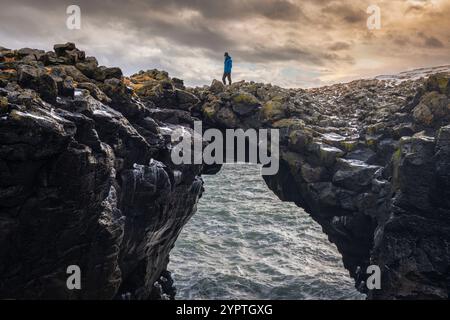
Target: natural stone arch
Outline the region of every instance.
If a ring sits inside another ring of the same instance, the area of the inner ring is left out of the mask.
[[[359,285],[364,276],[364,267],[370,263],[379,265],[382,272],[382,289],[369,293],[369,298],[448,298],[450,229],[447,217],[450,209],[450,136],[448,99],[450,95],[448,75],[394,83],[384,80],[365,80],[311,90],[288,90],[269,85],[241,82],[225,88],[216,81],[209,87],[190,89],[166,73],[153,70],[124,79],[119,68],[99,67],[95,58],[87,57],[72,44],[57,45],[54,52],[25,49],[16,51],[0,48],[0,203],[1,247],[0,294],[0,298],[28,298],[113,299],[129,293],[135,299],[158,298],[162,290],[153,286],[166,271],[170,251],[181,229],[194,213],[203,189],[201,174],[212,173],[217,169],[201,165],[174,165],[170,159],[172,130],[191,127],[196,117],[213,128],[279,128],[281,133],[281,169],[277,175],[266,179],[268,185],[282,200],[293,201],[310,213],[341,251],[345,265]],[[66,270],[68,265],[79,265],[85,277],[84,291],[76,292],[66,289]]]

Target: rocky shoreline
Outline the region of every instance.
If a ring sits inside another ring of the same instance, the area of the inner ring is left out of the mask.
[[[268,186],[281,200],[293,202],[307,211],[337,247],[359,291],[368,293],[368,299],[447,299],[450,291],[450,75],[441,73],[425,78],[397,82],[388,80],[363,80],[314,89],[285,89],[266,84],[240,82],[226,88],[218,81],[202,88],[185,88],[183,81],[158,70],[143,71],[130,77],[124,77],[120,69],[98,66],[98,61],[69,43],[55,46],[53,53],[30,49],[10,50],[0,47],[0,262],[0,298],[65,299],[156,299],[173,297],[174,291],[167,267],[170,251],[183,227],[195,212],[197,202],[203,191],[202,174],[215,174],[221,166],[189,165],[174,166],[170,158],[172,131],[182,127],[190,131],[196,119],[202,120],[206,128],[228,129],[275,128],[280,130],[281,163],[278,175],[264,177]],[[83,288],[79,292],[66,289],[66,267],[78,264],[83,272]],[[366,269],[368,265],[378,265],[382,272],[381,290],[366,292]]]

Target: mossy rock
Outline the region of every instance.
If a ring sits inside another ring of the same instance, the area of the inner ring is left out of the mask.
[[[288,163],[292,175],[296,176],[299,172],[304,162],[303,158],[298,153],[289,151],[282,151],[281,154],[281,159],[282,159],[287,163]]]
[[[258,85],[255,83],[251,83],[246,87],[246,91],[252,94],[253,95],[257,95],[257,93]]]
[[[376,123],[378,124],[369,125],[366,130],[367,134],[371,135],[375,135],[378,132],[385,127],[385,124],[381,123]]]
[[[218,109],[218,105],[216,103],[212,102],[213,103],[206,103],[202,108],[202,112],[205,117],[210,120],[215,120],[215,117]]]
[[[163,89],[160,85],[153,82],[145,82],[147,83],[139,84],[135,85],[134,90],[134,92],[138,95],[142,97],[155,97],[160,95],[163,93]]]
[[[244,104],[257,105],[259,104],[259,100],[258,100],[251,94],[245,92],[241,92],[232,96],[232,102],[238,104]]]
[[[217,94],[221,93],[225,90],[225,86],[222,82],[215,79],[214,79],[211,84],[210,89],[213,93]]]
[[[307,148],[313,141],[313,134],[307,130],[295,130],[290,133],[289,138],[289,148],[295,151],[297,151],[301,152],[307,149]]]
[[[7,97],[0,97],[0,114],[4,114],[7,113],[8,109],[8,101]]]
[[[278,99],[274,99],[276,100],[271,100],[265,103],[262,109],[263,119],[270,122],[275,122],[284,118],[286,118],[286,110],[282,100]]]
[[[440,90],[441,93],[446,94],[447,92],[448,87],[449,83],[449,78],[445,77],[441,77],[439,78],[438,79],[438,83]]]
[[[449,101],[446,95],[440,94],[435,91],[427,93],[423,96],[419,104],[413,111],[413,115],[416,122],[427,125],[430,125],[434,122],[442,119],[450,114]]]
[[[149,70],[147,71],[142,71],[138,73],[131,76],[130,78],[124,79],[124,82],[127,86],[131,87],[136,94],[143,97],[151,97],[160,95],[165,90],[174,91],[174,82],[170,78],[167,72],[156,70]]]
[[[427,91],[435,91],[444,94],[450,94],[449,87],[450,89],[449,79],[450,75],[446,74],[437,74],[429,77],[425,85]]]
[[[252,113],[256,112],[260,109],[261,105],[260,101],[253,95],[249,93],[245,92],[240,92],[236,94],[234,94],[231,98],[231,102],[233,111],[237,114],[241,116],[246,116]]]
[[[368,135],[370,136],[366,136],[365,141],[366,145],[372,149],[372,150],[376,150],[378,143],[379,139],[378,136],[374,136]]]
[[[168,73],[164,71],[160,71],[156,69],[152,69],[154,70],[141,71],[138,73],[131,76],[131,80],[136,83],[140,83],[153,80],[160,81],[165,80],[169,80],[170,82],[170,78]]]
[[[341,149],[323,144],[320,144],[319,149],[319,158],[321,163],[328,167],[330,167],[335,163],[337,159],[342,157],[346,154]]]
[[[299,119],[289,118],[287,118],[274,122],[272,125],[273,128],[288,128],[292,130],[297,130],[302,129],[305,127],[305,123],[303,120]]]
[[[239,119],[236,114],[232,111],[230,107],[226,106],[219,106],[219,107],[214,117],[217,123],[226,128],[230,128],[232,129],[240,127],[239,123],[240,123]]]
[[[24,117],[24,113],[21,112],[17,110],[12,110],[9,115],[9,118],[14,120],[17,121],[22,121]]]
[[[354,140],[345,140],[340,142],[340,146],[347,152],[351,152],[355,150],[356,149],[358,145],[358,141]]]

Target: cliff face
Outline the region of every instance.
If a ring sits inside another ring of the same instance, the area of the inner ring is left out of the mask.
[[[55,47],[55,52],[45,53],[37,50],[1,51],[0,118],[0,298],[46,298],[111,299],[131,292],[131,298],[143,299],[161,296],[160,287],[153,284],[165,273],[169,252],[183,226],[195,211],[197,201],[203,190],[200,174],[201,166],[174,167],[170,159],[170,139],[159,129],[163,126],[177,129],[154,119],[152,111],[138,100],[120,79],[122,75],[120,69],[98,67],[95,58],[85,58],[72,44]],[[68,291],[66,285],[68,265],[79,265],[82,275],[82,290]]]
[[[308,212],[321,226],[332,242],[336,244],[342,255],[344,264],[356,282],[356,287],[373,299],[448,298],[450,285],[450,238],[449,234],[450,220],[449,185],[450,83],[448,74],[437,74],[426,79],[408,80],[365,80],[308,90],[289,90],[269,85],[240,82],[227,87],[216,81],[209,87],[197,88],[189,91],[201,101],[192,108],[184,108],[174,102],[165,108],[181,109],[202,120],[205,126],[222,129],[275,128],[281,130],[280,170],[277,175],[264,177],[269,188],[282,200],[294,202]],[[177,84],[165,75],[146,72],[131,77],[130,84],[144,101],[158,102],[177,94],[172,88]],[[381,268],[381,290],[367,291],[367,268],[372,264]],[[165,78],[161,83],[150,80],[159,77]],[[167,109],[168,113],[181,111]]]
[[[0,51],[0,298],[120,298],[125,294],[136,299],[159,298],[173,293],[167,267],[169,253],[181,229],[195,211],[196,204],[203,191],[202,174],[214,174],[218,168],[199,165],[174,166],[170,158],[171,132],[184,126],[189,132],[195,119],[201,119],[207,128],[278,128],[281,134],[280,171],[276,176],[265,176],[266,183],[282,200],[292,201],[310,213],[342,254],[344,263],[361,291],[365,291],[366,267],[373,264],[380,266],[382,273],[381,290],[369,292],[369,298],[448,298],[450,285],[450,104],[450,85],[447,74],[397,83],[389,80],[365,80],[311,90],[288,90],[268,85],[241,82],[226,88],[216,80],[210,87],[186,89],[182,81],[155,70],[124,78],[120,69],[99,67],[95,58],[87,57],[72,44],[55,46],[55,53],[26,49]],[[82,291],[69,291],[66,287],[68,265],[79,265],[82,271]]]

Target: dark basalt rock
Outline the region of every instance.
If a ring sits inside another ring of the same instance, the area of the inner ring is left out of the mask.
[[[159,126],[166,125],[150,118],[151,110],[138,101],[120,80],[110,79],[103,82],[89,78],[91,66],[79,64],[83,57],[72,44],[55,46],[56,54],[46,54],[51,69],[46,69],[43,64],[27,62],[20,58],[32,52],[24,49],[8,66],[18,73],[18,79],[4,78],[7,82],[1,94],[0,117],[0,298],[25,299],[148,299],[174,294],[170,279],[160,286],[162,277],[170,277],[166,270],[169,253],[181,229],[195,211],[197,201],[203,191],[200,175],[203,166],[174,166],[169,159],[171,144],[159,132]],[[66,270],[69,265],[79,265],[82,271],[82,291],[69,291],[66,286]],[[121,70],[112,68],[103,70],[106,78],[121,77]],[[75,52],[78,59],[69,59]]]
[[[74,43],[71,43],[69,42],[65,44],[58,44],[54,45],[54,50],[57,56],[62,56],[68,51],[72,51],[76,49],[76,47]]]
[[[449,75],[433,75],[429,79],[409,80],[397,83],[386,80],[363,80],[314,89],[284,89],[270,85],[242,82],[226,86],[215,80],[211,87],[186,88],[182,82],[159,70],[142,71],[128,78],[117,68],[99,67],[95,58],[88,58],[72,44],[55,45],[55,52],[44,52],[26,49],[16,51],[0,48],[0,262],[0,298],[113,299],[171,299],[175,293],[167,268],[170,251],[183,227],[194,213],[203,189],[201,174],[216,174],[220,169],[219,165],[174,165],[170,159],[172,145],[171,132],[182,127],[191,136],[193,123],[198,118],[204,122],[204,128],[275,128],[280,130],[280,170],[276,175],[263,177],[268,186],[281,200],[294,202],[307,211],[336,245],[357,288],[373,299],[448,299],[450,284],[450,140]],[[83,291],[69,291],[66,286],[66,267],[74,264],[80,266],[83,274]],[[382,270],[382,290],[368,291],[365,285],[367,265],[377,264]]]
[[[240,116],[244,116],[257,112],[261,105],[259,101],[252,94],[244,92],[234,94],[231,98],[231,102],[232,108],[235,113]]]
[[[98,67],[98,63],[96,58],[94,57],[87,57],[83,62],[79,62],[75,65],[77,69],[81,71],[84,75],[90,78],[93,78],[96,71]]]
[[[356,287],[373,299],[422,299],[433,298],[448,299],[450,291],[449,254],[450,207],[448,201],[450,162],[448,128],[450,109],[448,90],[449,75],[439,74],[428,79],[411,80],[400,83],[375,80],[356,81],[347,84],[307,90],[286,90],[268,85],[243,82],[222,88],[216,80],[210,88],[198,88],[193,91],[202,99],[203,120],[211,126],[251,128],[280,128],[281,157],[280,170],[277,175],[263,177],[268,185],[281,200],[294,202],[310,213],[342,254],[344,265],[355,279]],[[383,281],[381,289],[368,292],[364,282],[367,276],[364,271],[372,263],[381,267]],[[241,111],[255,110],[253,99],[240,99],[244,105],[238,110],[227,108],[229,100],[233,105],[233,97],[253,97],[262,105],[259,120],[250,122]],[[226,122],[221,114],[228,109]]]

